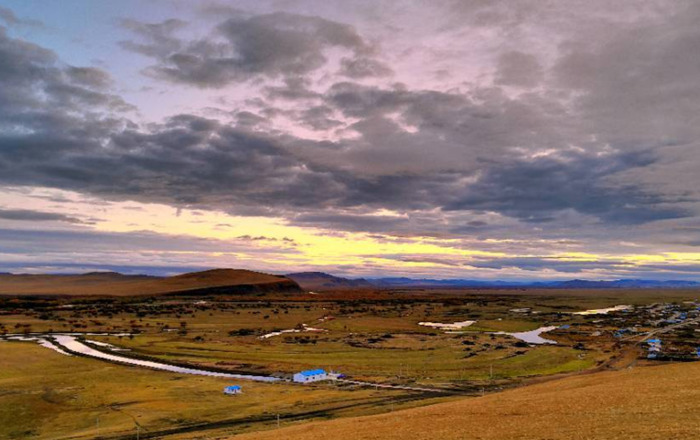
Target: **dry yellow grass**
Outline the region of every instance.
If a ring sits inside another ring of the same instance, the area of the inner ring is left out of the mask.
[[[288,439],[303,440],[343,438],[357,440],[381,439],[412,440],[425,439],[458,440],[475,439],[484,440],[525,439],[529,440],[586,439],[683,439],[700,438],[700,414],[698,410],[700,399],[700,363],[639,368],[573,377],[477,398],[400,411],[381,415],[302,424],[277,430],[254,433],[237,436],[235,440],[267,440]]]

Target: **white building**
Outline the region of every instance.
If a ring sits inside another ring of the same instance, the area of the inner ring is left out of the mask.
[[[228,386],[224,388],[224,394],[230,395],[239,394],[243,391],[242,390],[240,386],[236,385],[231,385],[233,386]]]
[[[330,379],[329,375],[322,369],[315,369],[313,370],[307,370],[294,374],[293,378],[293,382],[300,383],[307,383],[321,381]]]

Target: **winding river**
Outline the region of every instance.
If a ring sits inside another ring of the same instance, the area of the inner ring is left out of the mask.
[[[34,341],[43,346],[54,350],[65,355],[77,354],[106,361],[177,373],[248,380],[263,382],[274,382],[282,380],[276,377],[219,372],[198,368],[182,367],[154,361],[137,359],[119,354],[105,352],[94,348],[80,341],[77,337],[88,335],[68,334],[53,334],[49,335],[8,335],[3,339],[19,341]],[[113,350],[119,348],[102,343],[97,345]]]

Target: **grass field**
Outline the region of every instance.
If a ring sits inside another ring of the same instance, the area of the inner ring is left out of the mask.
[[[700,426],[698,422],[697,403],[700,399],[700,363],[668,365],[578,376],[481,397],[368,417],[353,418],[301,425],[280,430],[242,435],[235,440],[270,440],[274,439],[313,440],[324,438],[351,438],[355,440],[462,440],[545,439],[549,440],[592,439],[618,440],[635,439],[692,439],[700,437]]]
[[[188,426],[193,423],[228,422],[232,427],[227,431],[238,432],[255,426],[254,422],[238,425],[234,421],[280,413],[284,416],[313,412],[308,418],[372,413],[380,411],[392,401],[396,408],[418,404],[414,401],[402,402],[406,394],[400,391],[374,391],[370,389],[342,390],[332,386],[307,387],[289,384],[264,384],[253,382],[174,374],[127,367],[84,358],[64,356],[33,344],[8,342],[0,342],[0,439],[45,439],[110,437],[135,433],[137,424],[143,433]],[[244,394],[226,397],[222,392],[223,387],[232,383],[243,385]]]
[[[337,293],[325,293],[302,298],[209,296],[172,298],[0,298],[0,334],[56,331],[95,332],[128,332],[134,336],[88,336],[132,351],[128,354],[203,367],[261,374],[289,375],[303,369],[319,367],[348,374],[352,379],[377,383],[436,388],[473,397],[414,392],[342,385],[320,384],[305,387],[287,383],[266,384],[243,381],[244,395],[225,397],[221,391],[230,380],[181,375],[122,366],[80,357],[67,357],[30,342],[0,342],[0,439],[85,439],[98,437],[112,440],[134,438],[135,430],[164,439],[223,438],[240,433],[276,427],[278,412],[282,426],[317,420],[382,413],[448,400],[465,399],[544,380],[553,375],[570,376],[614,366],[636,365],[637,353],[627,350],[621,362],[616,357],[623,348],[612,333],[621,326],[646,325],[634,316],[578,316],[569,312],[625,304],[645,304],[692,299],[698,292],[622,292],[622,300],[611,292],[570,293],[554,292],[417,292],[402,293],[350,292],[340,298]],[[523,332],[550,325],[560,328],[545,335],[559,344],[531,346],[499,332]],[[448,323],[475,320],[475,324],[453,333],[418,325],[423,321]],[[266,333],[291,329],[303,331],[262,338]],[[679,341],[686,345],[695,343],[692,337]],[[321,331],[303,330],[302,323]],[[508,423],[519,418],[501,417]],[[526,413],[511,407],[512,414]]]

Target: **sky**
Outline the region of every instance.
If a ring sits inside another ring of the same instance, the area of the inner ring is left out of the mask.
[[[0,271],[19,273],[71,273],[106,269],[130,273],[172,274],[215,267],[245,268],[276,273],[323,271],[350,277],[395,276],[513,280],[646,278],[700,280],[700,7],[697,1],[524,0],[520,1],[257,0],[243,1],[125,0],[118,2],[82,0],[0,0]]]

